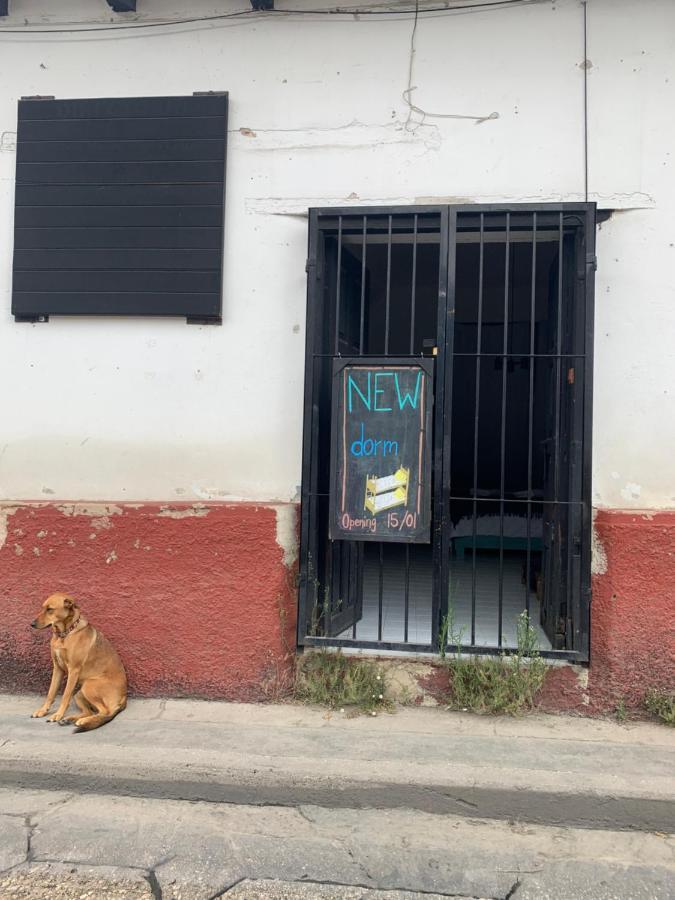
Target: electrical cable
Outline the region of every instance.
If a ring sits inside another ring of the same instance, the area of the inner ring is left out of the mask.
[[[64,28],[33,28],[29,23],[21,28],[6,27],[0,26],[0,34],[70,34],[172,27],[221,21],[239,18],[253,17],[257,20],[268,17],[325,16],[336,17],[351,16],[366,17],[370,16],[411,17],[418,14],[415,8],[403,10],[380,9],[356,7],[338,7],[330,9],[277,9],[261,11],[250,9],[208,16],[183,18],[164,22],[139,22],[133,23],[123,22],[114,24],[79,27],[75,25]],[[430,13],[451,14],[455,12],[529,5],[542,0],[488,0],[484,2],[449,6],[445,5],[425,8],[418,13],[424,15]]]
[[[408,109],[408,114],[403,128],[409,132],[414,132],[418,127],[422,126],[427,118],[445,119],[471,120],[478,124],[490,120],[499,118],[499,113],[494,111],[487,115],[478,116],[465,114],[430,112],[413,103],[411,98],[412,92],[416,90],[417,86],[413,84],[414,65],[416,52],[416,38],[420,11],[419,0],[415,0],[414,18],[410,41],[407,87],[402,93],[402,98]],[[413,122],[413,114],[418,115],[418,121]]]

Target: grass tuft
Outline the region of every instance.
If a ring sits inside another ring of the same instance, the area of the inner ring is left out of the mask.
[[[662,720],[668,726],[675,726],[675,693],[653,690],[649,690],[646,695],[644,702],[645,706],[648,711]]]
[[[445,661],[448,672],[448,709],[470,711],[480,714],[500,714],[519,715],[534,707],[537,694],[543,685],[548,667],[539,655],[536,632],[530,623],[527,614],[524,610],[519,618],[517,647],[516,654],[483,658],[479,657],[463,658],[459,655]]]
[[[305,654],[298,661],[294,693],[296,699],[309,704],[316,704],[335,709],[347,709],[351,712],[375,713],[393,708],[388,696],[384,670],[373,660],[346,657],[340,651],[332,652],[324,650]]]

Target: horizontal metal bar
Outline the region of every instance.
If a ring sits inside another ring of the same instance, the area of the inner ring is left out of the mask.
[[[466,213],[513,213],[519,215],[528,215],[534,212],[559,212],[584,214],[590,208],[595,208],[595,203],[575,202],[544,202],[540,203],[531,203],[523,204],[519,203],[467,204],[453,205],[459,216]]]
[[[305,636],[303,645],[309,647],[328,647],[373,650],[384,652],[410,652],[439,656],[437,648],[429,644],[415,644],[411,643],[349,639],[329,637]],[[501,655],[509,656],[518,653],[518,648],[484,646],[478,645],[459,645],[459,651],[471,655],[486,655],[490,656]],[[576,662],[581,662],[581,656],[577,651],[554,650],[542,650],[537,653],[541,658]],[[456,652],[449,647],[450,654]]]
[[[357,364],[362,360],[377,359],[383,360],[382,354],[362,354],[355,358],[352,354],[344,355],[340,353],[336,354],[316,353],[311,355],[315,358],[355,359],[359,361],[353,364]],[[410,359],[416,360],[431,358],[421,353],[415,354],[396,354],[395,360]],[[385,360],[382,365],[387,364]]]
[[[483,497],[478,497],[462,495],[450,495],[448,500],[473,502],[475,499],[477,502],[496,503],[502,501],[506,503],[520,503],[525,504],[529,503],[537,505],[549,505],[553,506],[566,505],[584,505],[584,500],[565,501],[559,500],[553,500],[545,498],[537,498],[533,497],[529,499],[510,498],[509,496]]]
[[[465,357],[472,358],[481,357],[488,358],[525,359],[529,358],[542,359],[586,359],[586,353],[565,353],[555,354],[535,353],[509,352],[505,353],[501,352],[486,352],[484,351],[480,353],[472,352],[457,352],[453,353],[453,357]],[[481,324],[504,324],[500,321],[494,323],[484,322]],[[515,324],[512,320],[511,324]]]
[[[526,228],[521,231],[510,231],[509,243],[522,243],[533,244],[533,233],[530,228]],[[485,231],[483,237],[483,244],[498,244],[505,243],[505,231],[502,227],[493,231]],[[536,232],[536,243],[558,243],[558,232],[557,228]],[[467,231],[457,233],[456,244],[481,244],[480,234]],[[367,241],[369,245],[378,244],[388,245],[389,241],[387,232],[383,231],[379,233],[372,231],[373,226],[371,222]],[[411,230],[392,234],[391,243],[399,245],[413,245],[413,234]],[[432,232],[419,232],[417,243],[438,245],[440,241],[440,231]],[[345,245],[357,246],[362,242],[360,237],[356,232],[352,234],[343,234],[342,240]],[[358,225],[354,224],[355,230]]]
[[[588,209],[596,208],[594,203],[573,202],[527,203],[526,208],[520,203],[471,204],[453,204],[452,207],[460,216],[467,213],[503,213],[530,214],[534,212],[557,212],[585,214]],[[447,204],[399,205],[375,205],[310,207],[308,211],[320,217],[331,216],[361,216],[366,212],[368,216],[431,214],[440,215],[447,208]]]
[[[436,649],[430,644],[418,644],[410,643],[351,639],[316,636],[306,636],[304,640],[304,646],[351,647],[357,649],[369,649],[383,651],[399,651],[423,653],[435,653]]]
[[[534,497],[529,499],[523,498],[510,498],[507,494],[506,496],[486,497],[476,497],[472,495],[449,495],[449,500],[473,502],[474,501],[492,503],[502,500],[506,503],[519,503],[526,504],[529,502],[535,505],[564,506],[577,505],[582,505],[586,502],[582,500],[569,501],[553,500],[548,498]],[[306,496],[325,497],[330,497],[330,492],[311,492]]]
[[[399,217],[403,215],[411,216],[415,214],[422,215],[431,214],[440,216],[446,205],[393,205],[387,206],[361,205],[359,206],[309,207],[309,213],[315,213],[319,218],[333,216],[354,216],[361,217],[365,214],[369,216],[386,216],[390,214]]]

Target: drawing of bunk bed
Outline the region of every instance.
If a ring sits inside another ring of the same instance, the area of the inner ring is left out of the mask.
[[[374,514],[400,506],[407,506],[410,475],[409,468],[400,467],[394,474],[383,477],[368,475],[366,480],[364,509]]]

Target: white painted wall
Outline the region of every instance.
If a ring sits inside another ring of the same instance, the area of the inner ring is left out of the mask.
[[[414,101],[435,113],[497,117],[479,124],[469,119],[436,118],[407,125],[404,101],[412,23],[410,18],[259,17],[168,28],[78,34],[7,34],[9,28],[135,20],[110,14],[103,0],[11,0],[12,15],[0,25],[0,499],[291,499],[300,480],[307,206],[351,202],[582,200],[583,196],[582,8],[577,0],[421,17],[418,27]],[[16,104],[21,95],[52,94],[62,98],[190,93],[199,90],[229,90],[231,107],[227,181],[224,317],[222,328],[188,326],[181,321],[56,319],[42,325],[15,324],[10,315]],[[675,5],[669,0],[589,0],[590,199],[621,210],[598,234],[594,463],[595,504],[608,507],[675,507],[674,319],[675,315]],[[190,0],[139,0],[139,21],[248,8],[248,0],[228,4]],[[277,7],[316,8],[320,0],[277,0]]]

